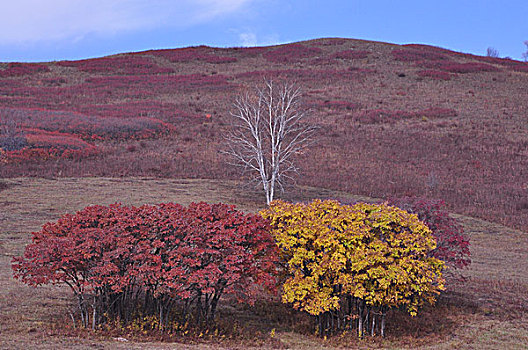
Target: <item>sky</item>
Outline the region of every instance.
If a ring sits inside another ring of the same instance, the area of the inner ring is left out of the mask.
[[[415,43],[428,44],[462,52],[485,55],[488,46],[498,50],[500,57],[519,59],[528,48],[522,43],[528,39],[528,0],[448,0],[422,1],[388,0],[17,0],[0,0],[0,62],[18,61],[32,62],[99,57],[111,54],[156,49],[206,45],[219,47],[263,46],[326,37],[339,37],[397,43]]]

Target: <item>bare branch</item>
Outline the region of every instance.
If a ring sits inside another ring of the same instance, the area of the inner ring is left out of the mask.
[[[273,199],[277,188],[283,192],[286,182],[293,181],[298,170],[291,157],[311,144],[317,128],[306,122],[306,114],[300,107],[301,89],[292,84],[275,85],[272,80],[266,80],[263,87],[257,87],[253,94],[246,93],[238,97],[234,102],[232,115],[232,127],[226,138],[228,148],[224,153],[230,156],[230,164],[243,168],[244,173],[250,174],[253,181],[258,180],[264,190],[268,205]]]

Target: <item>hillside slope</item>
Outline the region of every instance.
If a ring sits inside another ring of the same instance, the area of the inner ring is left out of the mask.
[[[203,47],[139,52],[81,61],[67,61],[36,64],[0,64],[0,116],[17,122],[3,136],[1,176],[141,176],[231,179],[239,176],[236,171],[227,167],[220,153],[232,103],[237,94],[262,81],[263,77],[296,82],[303,88],[305,105],[311,109],[310,120],[321,127],[317,146],[298,157],[303,169],[299,184],[323,187],[376,197],[419,195],[444,199],[455,211],[524,229],[528,229],[528,64],[511,60],[475,56],[423,45],[398,45],[366,41],[334,38],[314,40],[280,46],[226,49]]]

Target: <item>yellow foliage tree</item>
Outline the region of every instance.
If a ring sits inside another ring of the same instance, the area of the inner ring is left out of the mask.
[[[317,317],[319,335],[332,330],[351,328],[356,318],[359,336],[369,332],[374,336],[376,328],[384,336],[386,311],[391,307],[404,307],[413,317],[424,303],[434,303],[437,295],[445,288],[442,276],[443,262],[427,255],[437,245],[429,228],[414,215],[392,206],[361,203],[353,205],[344,205],[332,200],[315,200],[309,204],[293,204],[280,201],[273,201],[269,208],[261,212],[262,216],[270,220],[273,233],[280,251],[286,277],[282,293],[282,301]]]

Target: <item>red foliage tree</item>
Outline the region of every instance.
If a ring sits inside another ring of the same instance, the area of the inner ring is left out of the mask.
[[[221,204],[208,204],[202,202],[185,207],[177,204],[144,205],[140,207],[129,207],[116,204],[108,206],[90,206],[72,215],[65,215],[56,222],[44,225],[41,231],[33,233],[33,242],[27,246],[23,256],[13,259],[14,276],[29,285],[36,286],[44,284],[66,284],[71,288],[77,299],[82,326],[95,326],[111,319],[119,319],[128,323],[137,314],[158,316],[160,328],[166,326],[172,318],[179,317],[173,312],[177,306],[185,319],[194,313],[197,321],[209,323],[213,320],[220,297],[225,294],[233,295],[240,301],[252,303],[259,285],[274,289],[275,244],[269,233],[267,221],[258,215],[241,213],[232,206]]]
[[[464,234],[463,227],[453,218],[447,213],[445,202],[438,200],[434,200],[416,197],[389,198],[389,204],[394,205],[414,214],[430,228],[437,241],[437,247],[432,251],[431,255],[445,262],[447,267],[453,269],[459,269],[468,266],[471,262],[470,257],[469,240]]]

